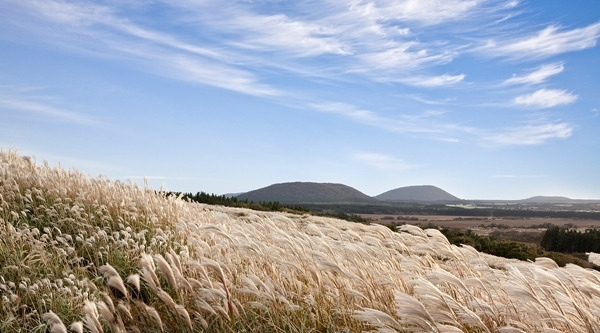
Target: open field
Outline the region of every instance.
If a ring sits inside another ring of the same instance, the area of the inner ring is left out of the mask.
[[[193,203],[149,189],[36,164],[31,158],[0,152],[0,332],[404,332],[600,332],[600,272],[569,264],[561,268],[551,259],[539,258],[532,262],[506,259],[478,252],[473,247],[452,245],[438,230],[403,224],[397,233],[382,225],[370,225],[317,216],[270,212]]]
[[[460,216],[426,215],[396,215],[374,214],[359,214],[370,223],[376,223],[388,226],[396,226],[404,224],[410,224],[417,225],[421,227],[434,227],[468,229],[474,233],[481,236],[493,236],[500,239],[539,244],[548,225],[567,226],[576,230],[583,231],[590,228],[600,228],[600,220],[579,219],[569,218],[491,218]]]
[[[567,225],[571,225],[577,228],[600,228],[600,220],[560,218],[491,218],[481,217],[459,216],[429,215],[396,215],[374,214],[359,214],[369,222],[388,225],[408,223],[413,224],[419,224],[424,226],[431,225],[453,228],[479,228],[505,226],[515,228],[530,228],[547,224],[551,224],[559,226]]]

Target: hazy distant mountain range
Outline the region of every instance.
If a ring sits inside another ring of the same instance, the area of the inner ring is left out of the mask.
[[[428,185],[403,187],[388,191],[374,197],[371,197],[347,185],[331,183],[299,182],[291,182],[275,184],[259,189],[236,195],[238,199],[257,202],[268,201],[276,201],[284,203],[365,203],[382,201],[387,202],[452,202],[462,200],[435,186]]]
[[[521,200],[522,202],[539,203],[564,203],[569,202],[575,200],[566,197],[560,196],[535,196],[533,197]]]
[[[435,186],[429,185],[408,186],[396,188],[375,196],[371,197],[354,188],[343,184],[307,182],[290,182],[276,184],[244,193],[231,194],[240,200],[246,200],[257,202],[272,202],[277,201],[283,203],[361,203],[386,202],[411,202],[428,203],[457,202],[463,200]],[[597,200],[577,200],[559,196],[536,196],[530,198],[513,201],[525,203],[573,203],[587,201],[599,201]]]

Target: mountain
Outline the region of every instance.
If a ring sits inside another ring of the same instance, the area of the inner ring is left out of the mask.
[[[571,199],[567,197],[559,196],[536,196],[525,199],[519,201],[521,202],[528,203],[573,203],[579,201],[585,201],[583,200],[579,200]]]
[[[331,183],[296,182],[274,184],[266,187],[241,194],[236,197],[241,200],[246,199],[250,201],[258,202],[265,201],[277,201],[283,203],[300,203],[343,202],[365,202],[374,201],[374,199],[363,193],[347,185]]]
[[[378,200],[392,202],[427,202],[450,201],[459,201],[460,199],[437,187],[429,185],[422,185],[418,186],[412,186],[402,187],[388,191],[374,197],[374,198]]]

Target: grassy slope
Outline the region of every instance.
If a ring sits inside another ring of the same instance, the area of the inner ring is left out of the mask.
[[[271,213],[190,203],[131,185],[86,177],[78,173],[37,165],[29,158],[20,157],[13,152],[1,152],[0,160],[0,331],[62,332],[71,325],[73,331],[140,332],[231,331],[251,332],[364,331],[378,329],[382,332],[411,330],[454,332],[540,332],[548,328],[569,332],[595,332],[600,325],[600,274],[572,265],[559,269],[552,260],[540,259],[533,263],[502,259],[480,253],[471,248],[451,245],[438,231],[404,225],[404,232],[396,233],[383,226],[357,224],[329,218]]]

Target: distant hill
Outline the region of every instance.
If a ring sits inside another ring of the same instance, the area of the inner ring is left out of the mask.
[[[529,203],[573,203],[582,200],[569,199],[571,198],[560,196],[536,196],[529,198],[521,200],[520,201],[520,202]]]
[[[266,187],[241,194],[236,197],[242,200],[246,199],[250,201],[258,202],[267,201],[277,201],[283,203],[317,203],[350,202],[371,202],[375,200],[367,195],[347,185],[331,183],[299,182],[284,183],[274,184]]]
[[[429,185],[422,185],[418,186],[414,186],[402,187],[388,191],[374,197],[374,198],[378,200],[392,202],[427,202],[450,201],[459,201],[460,199],[437,187]]]

